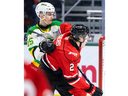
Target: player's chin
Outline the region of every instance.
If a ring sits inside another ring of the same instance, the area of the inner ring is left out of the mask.
[[[51,20],[47,23],[50,24],[52,23],[52,20]]]
[[[80,47],[83,48],[84,48],[86,44],[84,44]]]
[[[81,48],[84,48],[84,46],[81,46]]]

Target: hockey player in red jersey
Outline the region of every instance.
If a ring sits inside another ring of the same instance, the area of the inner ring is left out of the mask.
[[[35,71],[32,67],[31,69],[31,66],[27,65],[27,63],[25,63],[24,66],[24,96],[53,96],[53,93],[50,85],[47,79],[42,77],[46,75],[45,74],[40,72],[39,70]]]
[[[80,76],[79,78],[77,71],[77,67],[78,63],[80,63],[81,56],[80,54],[81,48],[84,48],[87,41],[89,31],[88,27],[85,26],[81,24],[76,24],[72,26],[71,30],[61,35],[54,40],[54,42],[53,46],[55,46],[54,49],[54,51],[52,52],[47,51],[48,46],[44,48],[44,45],[47,46],[45,42],[42,43],[42,45],[40,45],[40,49],[46,51],[46,53],[42,58],[40,62],[40,68],[44,70],[46,73],[48,77],[53,89],[61,90],[64,94],[63,96],[71,96],[71,94],[74,96],[86,96],[87,94],[88,93],[93,96],[101,96],[102,94],[102,90],[94,85],[90,85],[84,81]],[[61,26],[61,31],[65,31],[67,27],[63,26]],[[64,89],[71,93],[70,95],[67,95],[65,91],[62,90]]]

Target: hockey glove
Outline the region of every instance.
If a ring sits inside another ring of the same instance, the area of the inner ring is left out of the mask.
[[[103,92],[100,88],[96,87],[96,91],[95,92],[92,96],[102,96]]]
[[[91,83],[90,88],[89,90],[85,90],[86,92],[93,96],[102,96],[103,93],[101,89],[97,87],[92,84]]]
[[[55,46],[53,42],[51,41],[49,42],[50,46],[47,45],[46,41],[42,42],[39,43],[39,48],[41,52],[48,53],[53,53],[55,49]]]

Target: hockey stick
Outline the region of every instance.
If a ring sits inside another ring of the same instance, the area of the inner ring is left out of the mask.
[[[29,32],[37,34],[37,37],[41,36],[44,37],[48,46],[49,48],[50,46],[50,45],[46,37],[42,34],[40,34],[34,31],[29,30]]]
[[[78,69],[84,77],[89,84],[89,85],[93,85],[90,81],[82,71],[77,65],[77,67]],[[99,94],[99,96],[103,96],[101,95]]]
[[[78,66],[77,67],[80,72],[84,77],[89,84],[92,85],[92,83],[90,81],[82,71]]]

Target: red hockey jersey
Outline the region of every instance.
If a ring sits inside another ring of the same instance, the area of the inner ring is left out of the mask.
[[[36,72],[35,70],[30,67],[32,66],[26,65],[26,62],[24,65],[24,96],[53,96],[53,93],[51,89],[51,86],[50,86],[48,81],[47,78],[43,78],[45,77],[45,74],[44,74],[38,70]]]
[[[46,66],[51,68],[54,71],[59,70],[57,69],[61,68],[64,76],[67,80],[69,84],[77,88],[84,90],[88,90],[90,87],[90,85],[84,81],[80,76],[79,78],[77,71],[77,67],[78,63],[80,63],[81,56],[80,53],[81,48],[80,47],[78,51],[69,41],[69,37],[71,34],[70,35],[70,30],[67,30],[69,31],[61,35],[54,40],[54,43],[56,47],[54,52],[50,54],[48,54],[46,53],[42,60],[44,60],[44,57],[46,62]],[[63,31],[62,29],[61,31]]]

